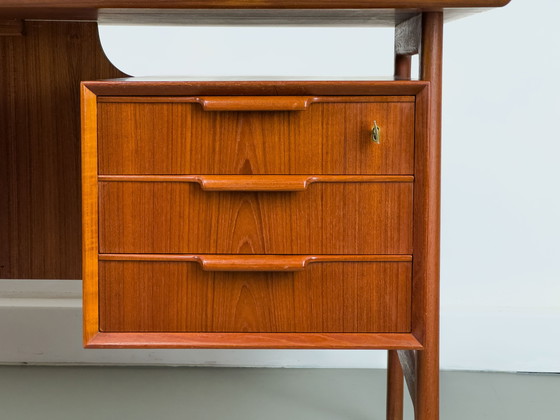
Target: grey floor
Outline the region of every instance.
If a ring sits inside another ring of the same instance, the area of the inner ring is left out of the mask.
[[[118,367],[66,367],[0,366],[0,420],[56,420],[108,419],[160,420],[175,419],[211,420],[223,419],[234,420],[332,420],[384,420],[385,388],[385,372],[380,370],[320,369],[236,369],[214,368]],[[543,375],[443,372],[442,377],[441,420],[539,420],[560,418],[560,375]],[[406,418],[411,419],[409,403]]]

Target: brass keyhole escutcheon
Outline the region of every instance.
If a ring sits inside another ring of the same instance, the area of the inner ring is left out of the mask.
[[[380,127],[378,126],[376,121],[374,121],[374,124],[371,130],[371,140],[375,143],[379,144],[380,142]]]

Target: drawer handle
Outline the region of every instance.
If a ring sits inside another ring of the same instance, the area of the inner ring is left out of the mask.
[[[203,110],[208,111],[300,111],[307,110],[310,105],[318,99],[314,97],[280,96],[259,96],[221,97],[217,96],[215,97],[199,97],[195,100],[202,105]]]
[[[412,255],[253,255],[211,254],[99,254],[99,261],[136,261],[169,262],[189,262],[198,263],[204,271],[260,272],[297,272],[305,270],[310,263],[346,262],[412,262]]]
[[[268,176],[264,178],[249,176],[196,176],[196,180],[204,191],[254,191],[287,192],[294,192],[306,190],[308,185],[314,181],[314,177],[304,176]]]
[[[102,182],[171,182],[198,183],[203,191],[242,192],[292,192],[305,191],[310,184],[315,183],[408,183],[413,182],[414,177],[407,175],[292,175],[99,175],[98,180]]]
[[[313,260],[313,256],[278,256],[272,255],[250,256],[206,255],[204,256],[198,256],[197,258],[204,271],[246,271],[285,272],[292,272],[303,271],[311,260]]]

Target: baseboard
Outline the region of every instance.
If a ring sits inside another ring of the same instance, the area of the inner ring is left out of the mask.
[[[81,338],[81,282],[77,280],[0,280],[0,363],[15,364],[166,365],[250,367],[363,368],[384,368],[387,360],[384,351],[270,350],[103,350],[83,349]],[[528,371],[535,372],[560,372],[560,363],[557,353],[560,341],[555,334],[547,333],[555,330],[560,322],[560,310],[545,310],[541,308],[492,308],[444,307],[442,311],[442,368],[457,370]]]

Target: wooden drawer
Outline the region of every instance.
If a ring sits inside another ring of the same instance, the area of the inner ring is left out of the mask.
[[[98,103],[99,174],[412,174],[414,155],[414,119],[415,105],[413,96],[383,97],[347,97],[186,97],[180,98],[99,97]],[[371,141],[371,132],[375,121],[381,129],[380,144]]]
[[[262,176],[242,177],[236,176],[206,177],[158,177],[138,178],[105,176],[99,184],[99,253],[197,253],[282,254],[412,254],[412,206],[413,190],[412,177],[386,177],[294,176],[272,177]],[[136,182],[122,180],[135,178]]]
[[[356,332],[409,332],[411,327],[411,262],[388,262],[379,257],[360,257],[362,261],[342,256],[339,261],[318,257],[317,262],[292,266],[287,261],[285,269],[301,271],[270,272],[204,271],[192,256],[178,256],[178,261],[164,261],[138,261],[100,260],[99,268],[100,331],[105,332],[317,332],[347,333]],[[210,270],[219,270],[219,263],[209,264]],[[253,257],[237,256],[236,260]],[[256,267],[250,261],[246,261],[249,266]],[[285,257],[293,260],[301,257]],[[207,256],[211,260],[219,257]],[[281,258],[276,264],[283,264]]]

